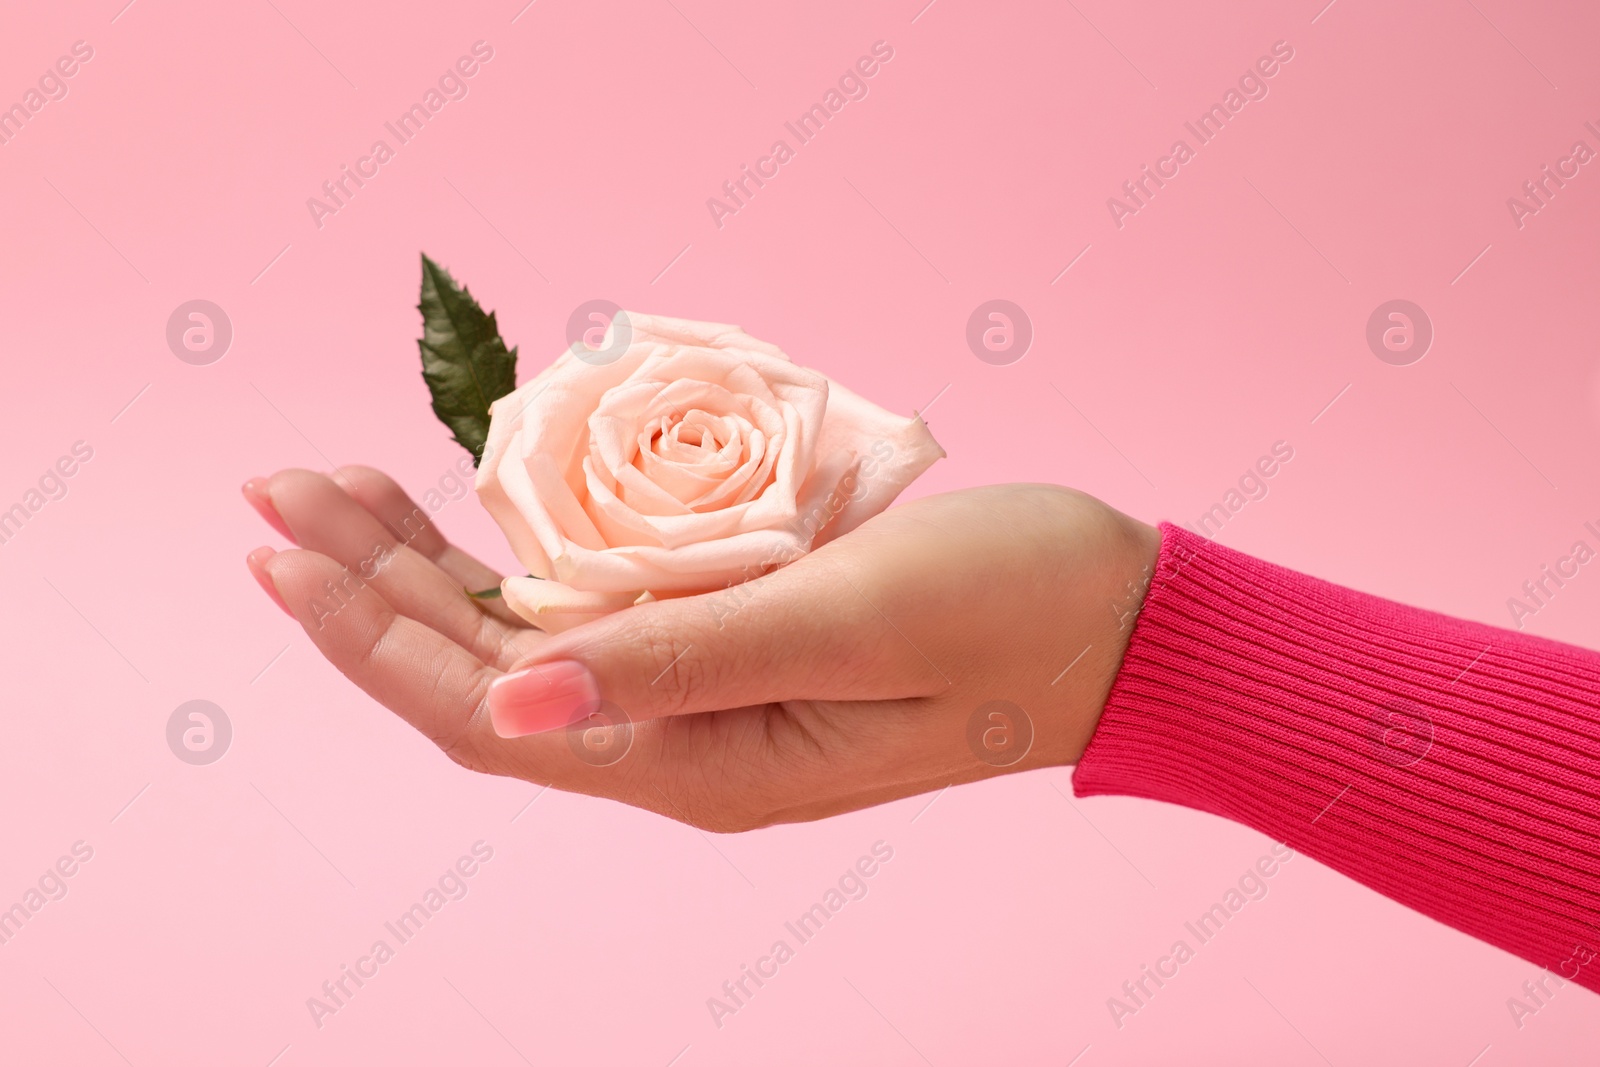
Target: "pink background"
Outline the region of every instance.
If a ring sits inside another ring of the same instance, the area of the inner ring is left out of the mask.
[[[1105,1004],[1270,846],[1260,834],[1195,813],[1132,799],[1071,802],[1069,769],[1008,777],[814,824],[721,838],[612,804],[465,773],[336,674],[249,580],[242,555],[275,537],[240,501],[238,483],[281,467],[368,461],[422,493],[461,455],[429,412],[416,361],[418,250],[442,260],[494,310],[530,374],[562,347],[566,316],[583,300],[740,324],[894,410],[923,408],[949,455],[913,493],[1027,478],[1072,483],[1144,519],[1195,520],[1279,439],[1296,457],[1219,535],[1226,544],[1369,591],[1504,626],[1508,599],[1599,520],[1600,372],[1594,330],[1600,163],[1591,163],[1519,230],[1505,201],[1600,123],[1595,7],[1491,0],[1175,3],[978,4],[965,0],[735,4],[725,0],[333,5],[297,0],[99,2],[10,6],[0,44],[0,103],[17,99],[80,38],[96,54],[0,153],[7,409],[0,509],[18,501],[80,439],[95,456],[0,552],[9,738],[0,757],[0,908],[16,900],[79,839],[95,854],[0,953],[4,1060],[82,1064],[620,1063],[1396,1063],[1531,1064],[1592,1055],[1600,1001],[1571,986],[1518,1030],[1505,1004],[1537,970],[1300,859],[1119,1032]],[[895,851],[869,888],[719,1030],[705,1003],[879,839]],[[815,141],[719,230],[704,203],[880,39],[896,54]],[[495,854],[454,901],[319,1030],[305,1004],[478,839]],[[479,39],[495,58],[320,231],[304,204]],[[1119,230],[1105,204],[1280,39],[1295,55],[1226,129]],[[1420,303],[1437,330],[1431,352],[1410,367],[1380,363],[1363,339],[1368,314],[1393,297]],[[963,340],[971,310],[993,297],[1021,304],[1037,331],[1031,351],[1009,367],[981,363]],[[171,310],[196,297],[221,304],[236,330],[231,351],[209,367],[179,362],[163,337]],[[167,750],[166,719],[191,698],[225,708],[235,737],[220,763],[190,767]],[[1600,565],[1590,565],[1526,626],[1544,636],[1600,646]],[[510,563],[497,531],[470,499],[440,513],[446,531],[493,563]]]

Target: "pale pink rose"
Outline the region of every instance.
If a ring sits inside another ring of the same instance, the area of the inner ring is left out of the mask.
[[[851,530],[886,508],[907,485],[944,454],[921,419],[891,414],[815,372],[794,365],[780,349],[730,326],[620,312],[598,350],[570,349],[534,379],[496,402],[475,488],[531,577],[508,577],[502,587],[506,602],[530,623],[553,632],[654,596],[707,592],[749,580]]]

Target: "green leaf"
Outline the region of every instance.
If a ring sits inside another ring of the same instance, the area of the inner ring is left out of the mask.
[[[485,590],[475,591],[463,587],[466,594],[471,598],[479,600],[497,599],[502,597],[502,587],[497,586]],[[530,575],[526,577],[531,578],[535,576]]]
[[[455,440],[472,453],[475,466],[481,459],[490,421],[489,405],[515,389],[516,349],[509,350],[500,336],[494,313],[485,313],[467,289],[458,286],[449,273],[423,253],[421,295],[418,308],[423,318],[423,337],[418,341],[424,377],[430,391],[434,413],[452,432]]]

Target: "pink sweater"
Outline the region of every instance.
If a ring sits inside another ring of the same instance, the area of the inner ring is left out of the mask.
[[[1165,523],[1158,565],[1102,719],[1073,778],[1077,795],[1124,794],[1178,803],[1246,824],[1414,909],[1598,991],[1600,988],[1600,653],[1405,606],[1262,562]]]

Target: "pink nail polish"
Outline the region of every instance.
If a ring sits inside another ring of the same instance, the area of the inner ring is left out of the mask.
[[[490,685],[488,696],[491,721],[497,736],[511,738],[558,729],[582,720],[593,708],[599,697],[596,681],[586,667],[574,661],[558,660],[533,666],[501,676]]]
[[[278,606],[290,617],[294,617],[265,568],[266,562],[276,555],[276,550],[269,547],[261,547],[249,553],[246,558],[246,564],[252,575],[261,587]]]
[[[298,544],[297,540],[275,507],[268,491],[266,479],[252,478],[243,484],[241,491],[246,500],[268,524],[292,542]]]

